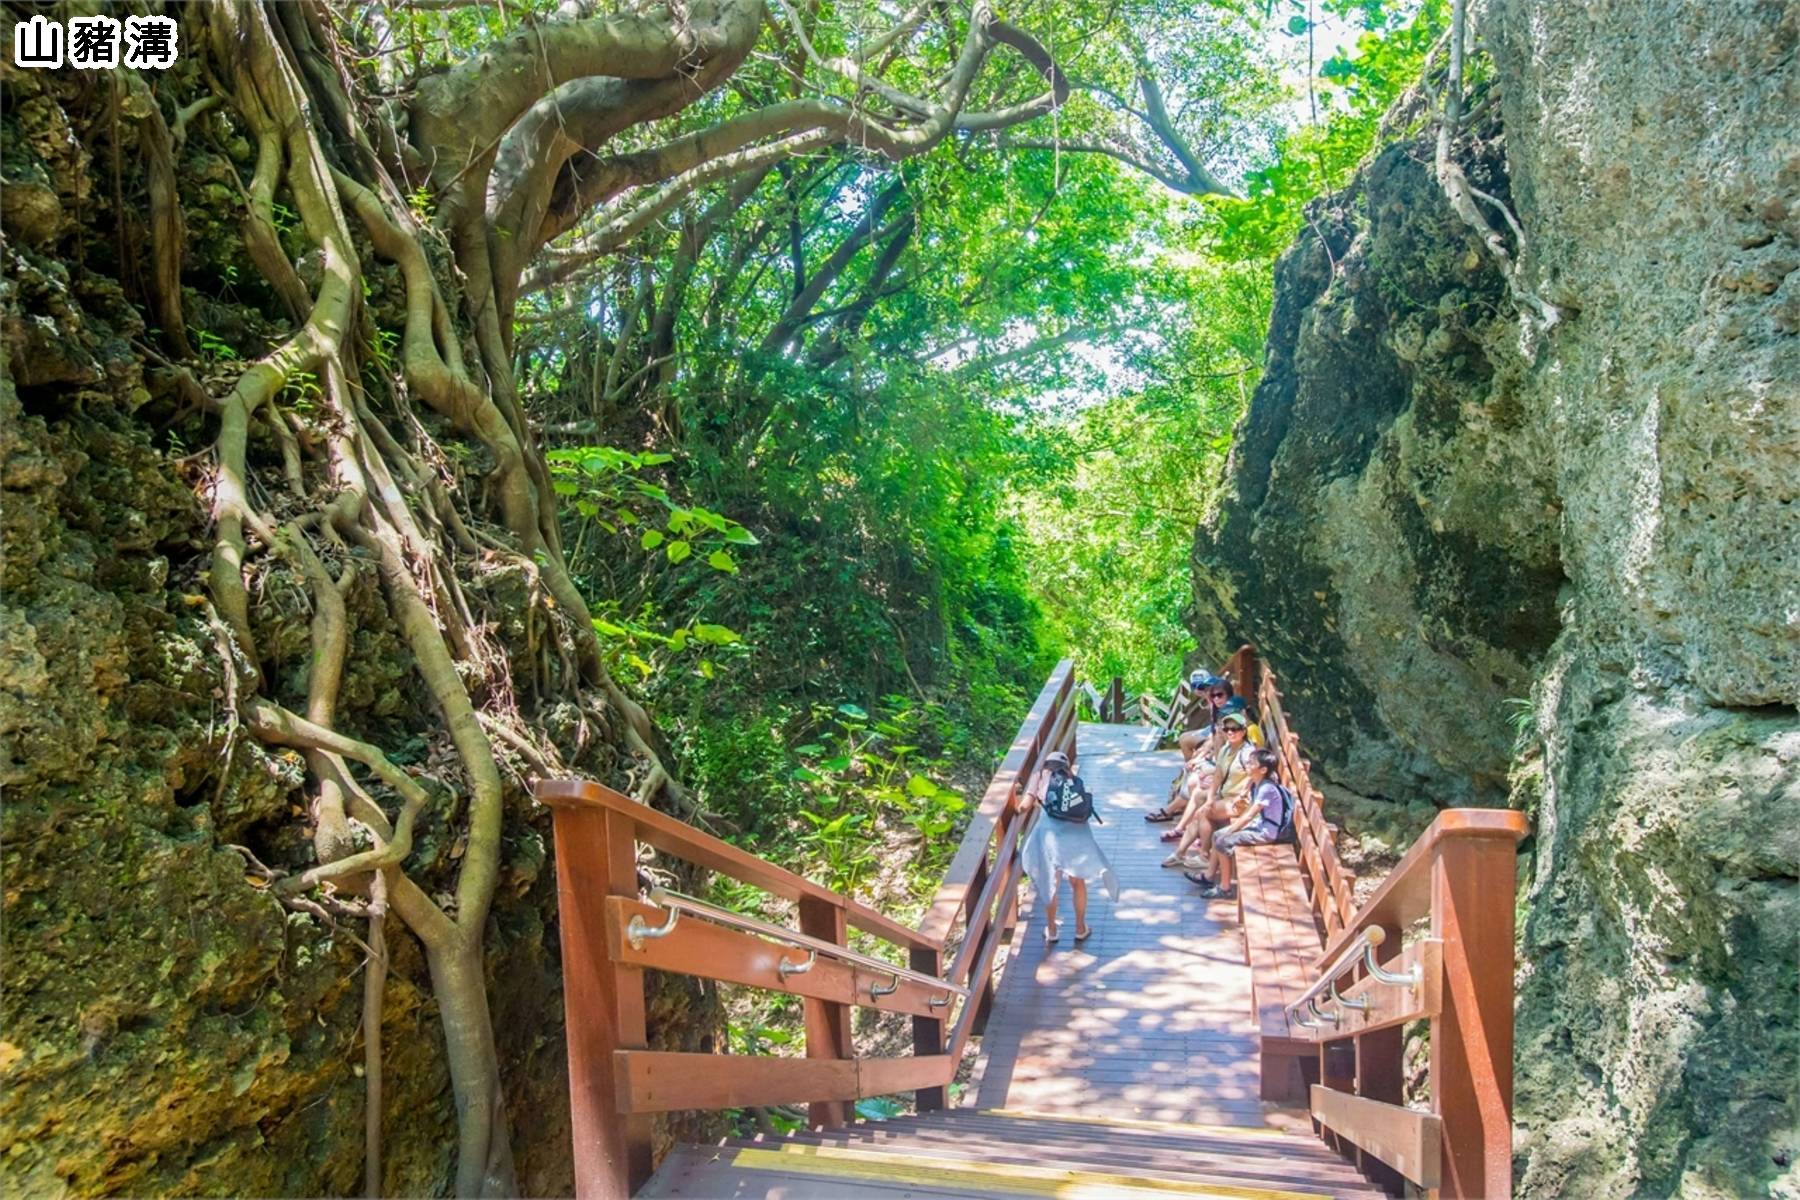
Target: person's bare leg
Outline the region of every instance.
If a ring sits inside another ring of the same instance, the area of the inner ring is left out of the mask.
[[[1212,855],[1213,872],[1212,876],[1221,890],[1226,890],[1232,887],[1234,875],[1234,859],[1232,855],[1215,850]]]
[[[1060,873],[1053,876],[1049,890],[1045,898],[1045,914],[1044,935],[1047,941],[1054,941],[1059,935],[1057,916],[1061,878]]]
[[[1205,830],[1200,843],[1202,854],[1207,855],[1212,854],[1214,832],[1228,825],[1233,816],[1230,806],[1224,800],[1215,800],[1206,807],[1203,822]]]
[[[1087,897],[1087,885],[1085,879],[1074,878],[1070,880],[1073,897],[1073,904],[1076,926],[1075,935],[1077,939],[1086,938],[1090,932],[1086,919]]]
[[[1184,859],[1193,845],[1197,842],[1201,843],[1203,852],[1210,847],[1210,838],[1213,826],[1208,816],[1207,807],[1195,806],[1196,819],[1184,827],[1183,835],[1178,841],[1173,857],[1179,860]]]

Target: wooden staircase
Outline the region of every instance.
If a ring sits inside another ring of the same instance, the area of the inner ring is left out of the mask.
[[[651,1197],[840,1200],[846,1197],[1055,1197],[1060,1200],[1204,1197],[1262,1200],[1383,1195],[1352,1166],[1316,1138],[1254,1128],[1192,1125],[1038,1113],[960,1109],[764,1139],[726,1139],[715,1147],[685,1146],[673,1150],[638,1196]]]
[[[1377,890],[1358,905],[1270,671],[1244,646],[1222,671],[1256,696],[1296,804],[1297,846],[1247,847],[1238,858],[1243,887],[1229,938],[1219,938],[1226,907],[1166,889],[1181,877],[1160,867],[1158,835],[1131,808],[1159,801],[1171,763],[1152,761],[1170,716],[1143,741],[1142,726],[1080,726],[1072,662],[1058,664],[980,800],[933,900],[914,928],[589,780],[540,780],[535,794],[554,810],[575,1179],[582,1200],[632,1197],[1053,1196],[1057,1197],[1423,1195],[1432,1199],[1510,1196],[1515,846],[1529,826],[1516,811],[1445,809]],[[1036,813],[1020,808],[1017,794],[1052,749],[1076,756],[1080,736],[1090,740],[1096,777],[1112,771],[1110,850],[1126,893],[1085,945],[1014,941],[1020,905],[1021,848]],[[805,1056],[714,1054],[651,1046],[645,973],[669,972],[796,997],[804,1010]],[[654,1169],[655,1114],[804,1103],[811,1133],[677,1150]],[[792,906],[793,927],[644,882],[644,848],[730,878]],[[912,1054],[859,1055],[851,1015],[857,1007],[911,1020]],[[1429,1023],[1429,1109],[1404,1103],[1403,1028]],[[975,1037],[982,1037],[977,1109],[943,1111]],[[852,1120],[857,1099],[911,1094],[918,1116],[869,1124]],[[1314,1136],[1270,1130],[1270,1104],[1291,1106],[1281,1118]],[[1007,991],[995,994],[1005,943]],[[1114,687],[1108,716],[1127,710]]]

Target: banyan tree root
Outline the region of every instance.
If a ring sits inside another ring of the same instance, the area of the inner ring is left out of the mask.
[[[303,752],[312,793],[314,867],[271,881],[283,903],[324,914],[355,913],[370,922],[364,1029],[369,1083],[366,1190],[380,1188],[380,1015],[390,914],[420,940],[430,969],[458,1117],[457,1195],[516,1195],[484,970],[481,939],[502,871],[503,761],[541,774],[561,769],[558,751],[519,718],[517,695],[574,705],[578,725],[622,744],[641,800],[693,813],[649,715],[610,678],[589,611],[563,556],[550,472],[526,421],[513,372],[512,315],[525,271],[541,247],[595,215],[586,255],[610,253],[703,185],[757,174],[802,151],[849,143],[898,161],[926,151],[960,128],[996,130],[1061,106],[1071,86],[1038,43],[976,2],[967,15],[953,68],[927,99],[897,92],[849,58],[819,64],[875,86],[891,115],[805,98],[720,123],[724,136],[677,136],[655,153],[597,154],[614,135],[662,120],[721,85],[750,54],[770,14],[759,0],[705,0],[602,14],[578,3],[448,68],[419,76],[403,101],[360,96],[324,0],[223,0],[184,7],[219,98],[212,122],[197,123],[212,98],[143,118],[155,220],[153,301],[165,324],[180,329],[180,212],[174,170],[180,148],[216,119],[231,120],[255,150],[241,227],[245,253],[294,331],[222,390],[189,401],[217,416],[209,593],[222,635],[234,708],[253,737]],[[366,573],[379,580],[384,622],[402,638],[437,721],[435,745],[449,761],[430,781],[395,766],[381,748],[338,729],[338,702]],[[311,653],[304,706],[287,699],[255,640],[261,575],[277,570],[311,597]],[[437,787],[454,792],[463,848],[452,887],[428,892],[405,871],[415,829]],[[472,582],[497,561],[530,579],[522,690]],[[1044,94],[985,114],[961,111],[990,53],[1020,53]],[[394,266],[404,303],[398,331],[380,331],[366,301],[365,254]],[[446,426],[490,463],[478,512],[431,431]],[[279,477],[254,480],[249,446],[255,428],[267,428],[280,454]],[[275,219],[278,202],[297,215],[309,270],[298,269]],[[948,8],[919,5],[888,37],[895,54],[930,10],[956,25]],[[423,189],[438,209],[429,231],[409,201]],[[304,406],[285,399],[302,377],[317,394]],[[180,365],[163,364],[185,393],[201,391]],[[386,332],[399,333],[396,362],[379,353]],[[781,6],[803,42],[805,21]],[[385,118],[404,107],[406,132]]]
[[[399,265],[407,299],[398,387],[446,417],[460,434],[481,442],[498,466],[488,481],[516,559],[544,577],[548,624],[573,640],[584,677],[561,681],[570,694],[595,683],[624,720],[594,722],[622,730],[650,776],[673,782],[656,752],[650,720],[605,675],[583,602],[547,529],[551,511],[519,425],[495,400],[494,379],[471,374],[412,216],[389,181],[355,177],[368,163],[332,164],[314,126],[307,80],[332,73],[300,70],[262,5],[238,2],[208,10],[213,59],[230,67],[227,107],[248,127],[258,152],[243,228],[247,256],[301,324],[286,340],[246,368],[213,407],[219,422],[212,500],[216,524],[209,587],[238,665],[233,680],[245,726],[265,743],[301,749],[313,784],[317,865],[273,884],[285,903],[325,912],[341,900],[307,895],[327,883],[334,896],[366,895],[370,953],[363,1016],[367,1089],[365,1191],[378,1195],[381,1179],[381,1005],[385,993],[387,916],[395,914],[424,945],[443,1026],[460,1132],[455,1188],[459,1195],[516,1195],[481,953],[482,934],[500,870],[503,783],[493,744],[497,735],[538,771],[553,768],[558,755],[519,724],[504,656],[491,648],[456,574],[455,556],[477,548],[471,527],[437,477],[376,418],[362,390],[362,264],[347,217],[352,217],[377,254]],[[377,748],[334,727],[351,632],[345,597],[359,562],[373,561],[387,604],[444,727],[466,790],[464,844],[450,910],[433,900],[402,868],[430,793]],[[312,661],[304,716],[275,703],[253,632],[250,566],[261,555],[280,562],[305,584],[312,599]],[[279,436],[286,490],[310,508],[304,516],[280,519],[254,502],[247,460],[252,423],[261,416]],[[321,266],[310,295],[274,234],[273,205],[284,189]],[[319,381],[321,413],[307,419],[282,407],[283,389],[304,373]],[[401,801],[392,819],[352,771],[352,764]],[[479,708],[466,680],[485,679],[484,696],[506,698]],[[428,435],[413,421],[413,444]]]

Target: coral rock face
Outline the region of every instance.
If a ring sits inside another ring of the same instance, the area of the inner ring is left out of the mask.
[[[1523,282],[1559,311],[1554,324],[1520,318],[1503,280],[1434,190],[1425,141],[1390,146],[1329,202],[1281,264],[1266,374],[1239,435],[1223,499],[1195,538],[1198,632],[1212,654],[1240,636],[1267,647],[1299,725],[1328,774],[1366,794],[1449,803],[1515,803],[1537,818],[1522,875],[1515,1140],[1518,1190],[1531,1196],[1734,1196],[1800,1194],[1800,975],[1800,719],[1800,23],[1800,7],[1772,2],[1584,4],[1491,0],[1477,22],[1501,85],[1497,126],[1465,131],[1456,151],[1475,186],[1510,203],[1524,229]]]
[[[1738,1196],[1795,1188],[1800,1077],[1795,930],[1800,928],[1800,452],[1800,223],[1793,208],[1800,197],[1800,15],[1791,4],[1644,2],[1608,8],[1604,21],[1567,6],[1504,0],[1491,6],[1486,35],[1508,89],[1503,102],[1512,175],[1539,289],[1567,315],[1549,335],[1527,387],[1527,406],[1553,446],[1569,594],[1561,636],[1539,672],[1537,720],[1547,755],[1539,857],[1522,947],[1529,966],[1519,1012],[1521,1186],[1534,1194]]]

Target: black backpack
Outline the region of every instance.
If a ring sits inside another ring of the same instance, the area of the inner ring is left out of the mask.
[[[1095,810],[1092,795],[1078,777],[1071,773],[1054,772],[1047,784],[1042,805],[1047,816],[1060,821],[1085,822],[1091,819],[1103,824]]]
[[[1297,842],[1295,826],[1295,798],[1287,788],[1279,783],[1274,783],[1281,795],[1283,805],[1282,816],[1272,844],[1293,844]]]

